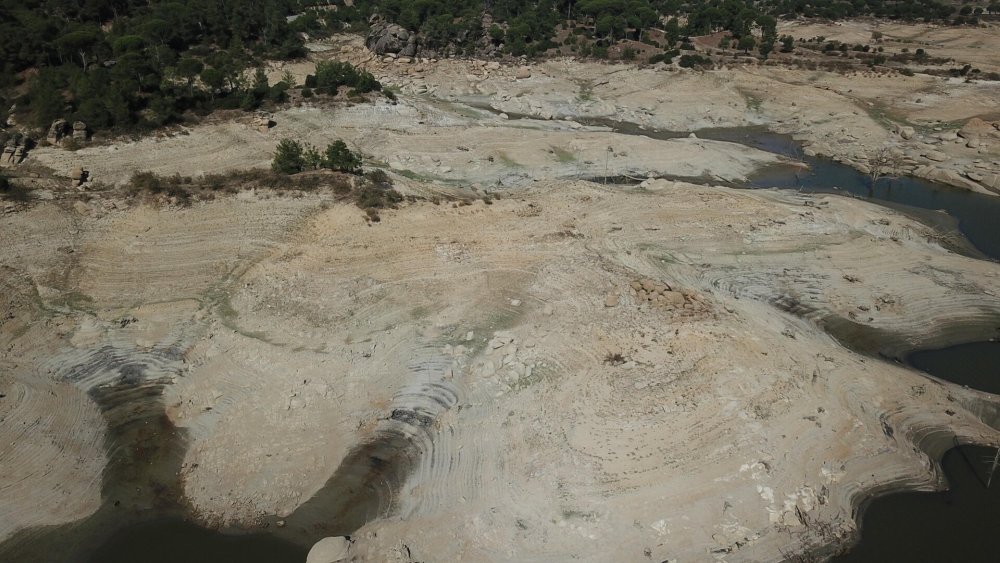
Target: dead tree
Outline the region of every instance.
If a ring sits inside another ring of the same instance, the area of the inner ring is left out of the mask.
[[[880,177],[894,175],[898,164],[898,158],[892,153],[888,147],[882,147],[875,150],[869,154],[867,165],[869,169],[869,175],[871,179],[871,188],[873,188]]]

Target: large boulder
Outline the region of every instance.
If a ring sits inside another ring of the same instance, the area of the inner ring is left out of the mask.
[[[966,140],[968,146],[972,148],[978,148],[984,145],[992,145],[1000,142],[1000,122],[988,122],[979,118],[972,118],[958,131],[958,135]]]
[[[396,54],[400,56],[409,57],[415,56],[417,51],[416,36],[404,28],[396,24],[384,21],[374,16],[366,40],[366,45],[370,50],[379,55]]]
[[[334,537],[326,537],[315,544],[308,553],[306,563],[338,563],[348,560],[351,543],[349,539],[343,536],[338,536]]]

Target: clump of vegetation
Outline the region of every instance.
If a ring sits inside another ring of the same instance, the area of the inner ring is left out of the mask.
[[[656,54],[650,57],[648,61],[651,64],[655,64],[659,62],[670,64],[674,58],[680,55],[680,51],[677,49],[673,49]]]
[[[680,57],[679,64],[682,68],[712,68],[712,62],[710,58],[695,54],[685,54]]]
[[[626,358],[624,356],[621,352],[608,352],[605,356],[604,363],[609,365],[616,366],[622,365],[626,362]]]
[[[272,170],[278,173],[289,175],[296,174],[310,169],[314,170],[323,168],[346,173],[356,173],[363,161],[358,153],[352,152],[342,140],[338,140],[328,145],[325,151],[321,153],[311,145],[290,139],[283,139],[277,145],[272,162]]]
[[[314,89],[316,93],[336,95],[340,87],[345,86],[352,88],[354,94],[361,94],[382,90],[382,86],[371,73],[355,67],[349,63],[338,61],[320,61],[316,67],[316,74],[306,76],[305,87]]]
[[[15,202],[26,202],[30,200],[30,190],[19,184],[12,182],[4,175],[0,172],[0,195],[5,200]]]

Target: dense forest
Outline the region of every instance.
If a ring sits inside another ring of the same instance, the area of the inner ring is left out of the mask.
[[[663,31],[667,44],[659,44],[668,53],[687,36],[727,30],[742,47],[752,45],[766,57],[778,39],[775,31],[777,18],[805,16],[835,19],[866,15],[899,19],[974,23],[979,14],[1000,12],[996,0],[984,9],[967,5],[960,10],[938,0],[373,0],[357,0],[352,4],[305,0],[0,0],[0,124],[12,109],[18,124],[45,129],[55,118],[84,121],[92,130],[128,131],[158,127],[181,119],[188,112],[202,113],[221,108],[250,110],[284,99],[291,80],[270,84],[262,71],[248,72],[269,59],[286,59],[304,56],[303,36],[317,37],[345,30],[364,31],[374,14],[418,34],[421,48],[442,52],[473,53],[487,45],[504,54],[535,56],[555,46],[553,39],[561,27],[583,36],[590,46],[582,54],[600,55],[607,46],[623,39],[646,41],[646,32],[654,27]],[[366,90],[377,89],[363,72],[353,77]],[[753,28],[760,41],[749,38]]]
[[[284,86],[271,87],[260,74],[248,81],[244,71],[265,59],[298,57],[304,54],[301,37],[290,29],[285,19],[295,7],[293,0],[186,0],[164,1],[130,0],[0,0],[0,96],[0,120],[14,104],[19,121],[45,129],[56,118],[79,119],[95,129],[153,127],[175,121],[184,111],[225,107],[253,109],[269,97],[281,97]]]

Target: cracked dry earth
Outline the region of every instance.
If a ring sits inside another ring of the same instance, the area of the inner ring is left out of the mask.
[[[71,522],[99,509],[108,428],[95,399],[111,390],[149,389],[186,440],[179,487],[192,512],[204,523],[244,527],[276,514],[294,528],[316,493],[333,490],[351,451],[386,436],[402,437],[407,449],[393,478],[369,485],[372,511],[351,516],[352,558],[378,561],[404,543],[414,560],[680,560],[777,561],[785,554],[853,538],[857,505],[871,492],[899,487],[930,488],[943,485],[934,460],[957,438],[996,445],[996,399],[848,350],[822,329],[843,319],[913,347],[937,342],[957,326],[994,327],[1000,308],[997,264],[958,256],[933,243],[930,229],[886,209],[852,199],[652,181],[630,188],[545,180],[487,205],[410,204],[369,227],[355,207],[324,202],[320,195],[268,199],[251,194],[197,204],[188,209],[40,204],[1,222],[0,457],[0,538],[38,525]]]

